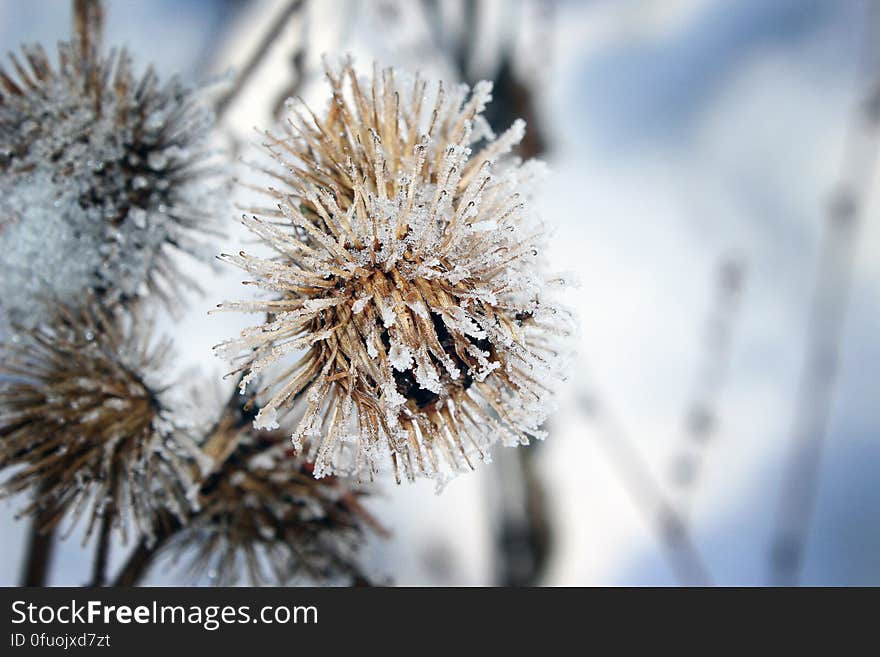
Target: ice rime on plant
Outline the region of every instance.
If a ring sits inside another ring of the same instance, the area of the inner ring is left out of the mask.
[[[204,446],[205,452],[221,461],[204,479],[199,492],[199,507],[168,546],[180,555],[189,555],[188,569],[193,576],[207,576],[217,585],[236,584],[243,572],[252,585],[288,583],[295,579],[311,582],[337,581],[344,582],[361,577],[356,557],[366,526],[375,523],[356,500],[362,493],[336,478],[314,479],[309,464],[292,454],[284,432],[256,432],[250,423],[230,422],[227,415]]]
[[[24,47],[20,56],[10,54],[12,74],[0,66],[0,248],[3,252],[3,275],[0,279],[0,313],[27,329],[46,317],[46,296],[69,302],[94,289],[105,302],[124,301],[151,293],[167,298],[183,280],[170,257],[169,247],[192,253],[202,249],[194,236],[206,226],[204,178],[209,172],[204,144],[212,116],[197,104],[195,93],[175,78],[161,85],[151,68],[138,78],[124,49],[101,59],[94,51],[84,52],[77,41],[59,44],[57,66],[53,64],[40,46]]]
[[[297,420],[292,433],[293,445],[315,463],[315,476],[337,473],[373,477],[389,459],[398,481],[423,475],[442,479],[489,457],[488,449],[497,439],[510,446],[543,437],[541,425],[548,413],[559,362],[555,337],[570,331],[570,316],[552,302],[542,261],[543,228],[529,208],[529,189],[538,165],[520,162],[509,154],[525,133],[522,120],[496,138],[480,116],[491,94],[491,85],[434,87],[418,76],[405,82],[399,72],[374,69],[372,80],[359,78],[349,61],[340,70],[326,69],[333,99],[322,118],[292,102],[285,135],[267,135],[266,147],[284,171],[266,170],[278,183],[267,191],[271,206],[243,218],[244,224],[276,253],[271,259],[240,253],[220,257],[250,273],[254,283],[270,293],[270,299],[223,304],[222,309],[266,313],[268,318],[217,349],[222,354],[242,357],[242,391],[250,381],[262,380],[265,401],[255,425],[273,429],[288,413]]]
[[[12,469],[0,486],[0,492],[9,495],[29,490],[36,494],[32,503],[22,511],[22,516],[40,510],[50,528],[67,515],[71,528],[85,515],[87,537],[107,512],[123,535],[132,523],[138,533],[150,537],[153,531],[153,513],[162,509],[182,519],[191,510],[193,491],[193,465],[198,454],[190,428],[167,409],[160,386],[163,365],[169,354],[169,342],[151,340],[150,327],[138,313],[131,316],[106,311],[93,299],[81,311],[60,306],[51,321],[0,346],[0,469]]]

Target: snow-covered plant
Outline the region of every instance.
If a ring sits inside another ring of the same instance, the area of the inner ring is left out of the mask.
[[[267,134],[266,149],[283,169],[267,171],[279,184],[266,190],[272,206],[243,217],[244,224],[276,253],[269,259],[241,252],[220,258],[247,271],[270,298],[221,305],[224,310],[267,313],[268,319],[218,347],[220,354],[243,358],[241,388],[265,373],[265,399],[255,426],[274,429],[299,399],[304,407],[292,432],[293,446],[315,464],[316,477],[334,473],[373,477],[389,459],[397,479],[424,476],[444,478],[489,457],[488,449],[497,439],[511,446],[544,436],[540,427],[547,415],[558,370],[556,336],[569,331],[570,317],[551,300],[542,258],[544,230],[529,206],[529,189],[538,165],[518,161],[509,152],[523,137],[525,126],[520,120],[496,138],[480,115],[491,98],[491,83],[481,82],[469,94],[466,86],[430,88],[424,79],[374,67],[372,80],[358,77],[350,60],[340,70],[326,69],[333,99],[322,117],[291,103],[286,135]]]
[[[189,428],[176,420],[164,402],[160,386],[163,364],[169,356],[169,342],[151,340],[150,325],[137,315],[131,317],[106,311],[94,301],[81,311],[60,306],[53,321],[0,346],[0,469],[13,469],[2,485],[3,494],[34,490],[34,499],[22,514],[37,512],[53,526],[67,514],[72,525],[84,515],[87,519],[87,536],[106,513],[124,535],[129,519],[141,535],[153,532],[153,512],[162,508],[182,518],[189,511],[193,455],[197,452]]]
[[[188,569],[193,576],[206,576],[218,585],[235,584],[244,574],[252,585],[288,583],[295,578],[313,583],[327,581],[345,582],[360,577],[356,556],[364,526],[372,521],[357,501],[360,492],[350,489],[343,480],[332,478],[316,480],[308,463],[292,454],[286,435],[280,432],[257,432],[249,425],[232,427],[233,441],[229,441],[229,431],[220,430],[207,442],[206,451],[210,453],[219,448],[232,447],[232,451],[206,478],[200,489],[198,510],[169,544],[175,553],[190,556]]]
[[[173,249],[194,253],[201,248],[195,236],[209,224],[205,210],[205,179],[210,173],[205,142],[213,118],[197,101],[196,93],[175,78],[161,84],[151,68],[138,77],[125,49],[102,58],[94,44],[79,38],[60,44],[55,65],[40,46],[24,47],[20,56],[10,54],[12,73],[0,67],[0,248],[5,256],[0,286],[0,312],[5,319],[30,328],[48,316],[48,295],[73,303],[91,289],[107,303],[151,295],[168,298],[185,279],[176,269],[170,254]]]
[[[103,585],[115,528],[125,537],[133,525],[139,542],[115,580],[136,584],[155,557],[168,547],[194,555],[193,568],[219,572],[218,583],[237,578],[242,565],[254,581],[286,582],[296,575],[352,581],[361,578],[353,557],[365,524],[376,524],[356,500],[363,493],[338,480],[314,480],[311,464],[293,455],[282,434],[255,433],[252,413],[235,390],[216,423],[194,420],[196,409],[182,404],[164,367],[171,343],[153,341],[144,310],[158,300],[168,304],[186,278],[175,268],[172,249],[207,255],[198,240],[215,220],[213,170],[206,144],[213,119],[192,90],[175,79],[161,85],[152,70],[137,78],[126,51],[101,56],[102,3],[97,0],[73,0],[74,40],[59,45],[56,65],[38,45],[11,56],[13,74],[0,67],[0,247],[4,270],[0,282],[0,471],[0,495],[30,493],[32,500],[22,513],[33,518],[29,559],[25,584],[45,584],[53,529],[66,517],[72,530],[84,517],[86,540],[98,528],[91,584]]]

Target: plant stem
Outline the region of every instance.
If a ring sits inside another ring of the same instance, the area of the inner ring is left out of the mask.
[[[674,490],[673,501],[681,516],[686,519],[700,479],[701,471],[708,447],[717,432],[718,420],[718,410],[730,363],[733,331],[737,318],[742,292],[745,268],[742,259],[737,256],[730,256],[723,259],[719,267],[715,295],[706,323],[706,342],[694,382],[692,397],[686,408],[683,432],[671,464],[670,473]]]
[[[670,567],[680,584],[684,586],[710,586],[713,582],[701,555],[692,541],[687,523],[673,504],[666,499],[661,487],[653,478],[648,468],[628,436],[607,409],[602,408],[596,397],[586,397],[581,404],[585,413],[590,414],[597,427],[596,434],[612,465],[618,472],[633,501],[656,531]]]
[[[498,528],[496,532],[496,584],[503,587],[534,586],[539,583],[548,563],[552,547],[553,533],[548,512],[545,488],[541,479],[537,459],[542,445],[536,443],[528,447],[501,451],[497,459],[497,471],[500,478],[500,488],[505,491],[495,512],[498,517]]]
[[[880,137],[880,50],[875,43],[879,8],[868,2],[861,54],[862,64],[868,76],[868,92],[862,97],[854,119],[850,124],[838,181],[825,217],[826,224],[816,282],[810,311],[804,370],[801,376],[789,451],[784,471],[775,532],[770,554],[769,581],[776,586],[800,585],[806,545],[816,501],[822,456],[832,412],[833,395],[837,377],[849,299],[853,284],[855,259],[867,196],[874,184]]]
[[[173,535],[182,527],[178,520],[163,517],[161,520],[157,518],[156,527],[160,528],[160,532],[150,544],[144,539],[139,542],[113,580],[112,586],[118,587],[123,586],[130,587],[139,585],[162,548]]]
[[[106,571],[109,558],[111,540],[113,523],[114,510],[111,505],[104,512],[101,521],[98,540],[94,557],[91,580],[88,586],[97,587],[104,586],[106,582]]]
[[[118,587],[122,586],[127,587],[137,586],[151,565],[158,551],[147,546],[144,542],[140,542],[131,554],[126,562],[113,581],[112,586]]]
[[[42,587],[46,585],[54,551],[54,528],[45,529],[44,514],[39,512],[31,520],[28,537],[26,545],[25,560],[22,570],[21,579],[21,586],[27,586]]]
[[[217,121],[219,122],[229,107],[241,92],[267,55],[272,46],[281,35],[289,20],[301,10],[305,4],[305,0],[290,0],[279,14],[272,22],[270,28],[262,38],[256,49],[240,71],[230,89],[217,100],[214,108]]]

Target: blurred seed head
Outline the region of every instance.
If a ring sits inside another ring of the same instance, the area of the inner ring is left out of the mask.
[[[150,340],[150,327],[138,313],[127,319],[102,309],[93,299],[89,306],[75,310],[60,306],[51,325],[20,333],[7,344],[0,346],[0,468],[10,472],[1,485],[4,495],[30,491],[35,499],[21,514],[37,513],[47,521],[47,530],[68,515],[71,529],[85,515],[87,537],[108,508],[124,537],[131,525],[142,535],[151,535],[153,513],[159,508],[183,518],[190,505],[190,465],[196,449],[187,429],[167,410],[156,380],[169,353],[169,343]]]
[[[440,481],[489,457],[488,449],[497,439],[514,446],[544,435],[539,427],[548,413],[560,362],[556,338],[571,330],[571,316],[554,303],[549,287],[565,281],[545,275],[543,227],[530,208],[531,186],[540,167],[534,162],[523,164],[509,153],[525,134],[521,120],[497,138],[480,115],[491,98],[491,84],[446,87],[374,67],[372,79],[359,78],[349,60],[340,70],[326,68],[333,99],[322,117],[292,102],[286,135],[268,135],[265,146],[282,170],[264,169],[278,184],[267,189],[268,207],[256,209],[242,221],[275,254],[267,259],[242,252],[220,257],[251,274],[253,283],[270,293],[270,300],[223,304],[222,309],[266,313],[269,319],[217,348],[221,355],[242,357],[243,387],[262,375],[264,404],[255,426],[273,429],[287,413],[298,419],[293,434],[294,447],[315,463],[315,476],[338,473],[372,477],[389,460],[398,479],[431,476]],[[290,412],[298,398],[304,407]]]
[[[0,246],[4,254],[4,272],[0,282],[0,309],[7,318],[31,328],[52,313],[35,299],[48,292],[76,304],[86,290],[93,290],[107,303],[131,300],[149,293],[170,300],[176,290],[189,281],[177,271],[171,256],[174,249],[196,254],[203,251],[197,235],[207,228],[206,183],[213,173],[205,143],[213,117],[198,104],[197,94],[176,79],[161,84],[151,68],[138,77],[125,49],[101,58],[94,46],[84,48],[78,40],[59,44],[56,64],[40,46],[24,47],[20,54],[11,54],[9,67],[0,67]]]
[[[358,502],[361,491],[351,489],[344,482],[333,477],[315,480],[311,466],[293,455],[286,434],[278,432],[255,432],[250,423],[252,416],[245,423],[221,422],[204,448],[211,459],[220,456],[221,462],[205,479],[199,492],[199,508],[169,546],[171,551],[188,562],[188,570],[193,577],[207,577],[217,585],[235,584],[243,574],[252,585],[289,583],[293,581],[349,583],[361,578],[356,558],[366,524],[374,522]]]

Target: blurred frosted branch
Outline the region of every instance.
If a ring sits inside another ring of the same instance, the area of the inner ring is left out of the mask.
[[[709,572],[692,540],[687,524],[673,504],[666,498],[660,485],[654,479],[632,441],[613,415],[595,394],[582,394],[579,403],[582,412],[590,418],[596,429],[596,435],[612,466],[617,472],[626,490],[639,510],[655,531],[663,549],[666,558],[680,584],[687,586],[708,586],[712,584]]]
[[[844,149],[840,175],[827,209],[815,290],[810,309],[804,368],[799,385],[789,452],[783,475],[776,530],[771,552],[770,579],[775,585],[796,585],[800,583],[805,549],[815,504],[822,454],[830,417],[847,309],[853,281],[854,260],[867,196],[874,179],[880,124],[880,70],[876,40],[880,6],[867,2],[868,7],[863,38],[862,53],[864,69],[870,77],[869,88],[850,125]]]
[[[308,15],[303,21],[297,42],[289,60],[292,71],[292,81],[281,91],[274,104],[273,115],[280,122],[286,101],[290,98],[299,96],[306,81],[306,63],[309,46],[309,26]]]
[[[716,432],[718,402],[728,375],[732,333],[738,315],[743,286],[744,264],[739,256],[727,256],[718,267],[714,297],[707,320],[704,350],[694,383],[693,397],[688,405],[684,422],[684,432],[672,463],[671,473],[673,485],[677,488],[676,506],[683,517],[688,517],[695,489],[698,483],[704,457],[704,451]]]
[[[233,102],[237,98],[266,57],[273,46],[283,33],[289,21],[303,10],[306,5],[306,0],[291,0],[284,7],[278,15],[272,22],[269,29],[260,40],[255,50],[239,72],[230,88],[216,101],[215,112],[218,122]]]
[[[499,452],[496,458],[497,472],[493,485],[502,491],[495,515],[497,519],[495,569],[495,583],[500,586],[533,586],[539,583],[546,568],[553,544],[554,533],[548,508],[545,489],[540,469],[540,460],[535,456],[540,450],[542,443],[535,443],[527,449],[506,449]]]

